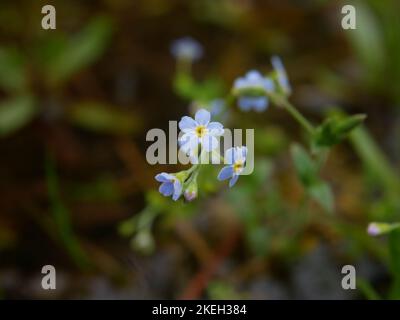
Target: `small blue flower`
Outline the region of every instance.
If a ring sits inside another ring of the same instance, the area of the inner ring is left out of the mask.
[[[232,187],[237,181],[240,175],[244,168],[246,160],[247,154],[247,147],[244,146],[240,147],[236,147],[226,150],[225,157],[225,162],[230,165],[223,167],[218,175],[218,180],[221,181],[231,179],[229,182],[229,187]]]
[[[269,102],[268,98],[264,96],[256,97],[247,96],[243,96],[238,99],[238,103],[239,107],[242,111],[249,111],[253,109],[258,112],[260,112],[264,111],[268,108]]]
[[[173,41],[173,42],[170,49],[173,56],[177,59],[181,59],[190,61],[194,61],[200,59],[203,55],[203,48],[201,44],[194,39],[190,37],[184,37]]]
[[[285,67],[284,66],[281,59],[277,56],[273,56],[271,59],[271,62],[274,69],[277,74],[277,80],[279,85],[284,92],[286,94],[290,94],[292,90],[291,91],[291,86],[289,82]]]
[[[243,111],[249,111],[252,109],[258,112],[261,112],[266,110],[269,104],[269,101],[266,94],[274,90],[274,84],[272,80],[267,77],[264,77],[259,71],[251,70],[243,77],[236,79],[234,83],[234,88],[235,93],[239,96],[238,101],[239,108]]]
[[[184,115],[179,123],[179,128],[184,134],[178,139],[183,152],[191,156],[196,156],[199,144],[207,153],[217,148],[219,144],[217,137],[222,136],[224,132],[223,125],[218,122],[210,122],[211,117],[210,112],[204,109],[199,109],[195,115],[195,119]]]
[[[215,99],[210,102],[210,110],[211,116],[220,116],[223,111],[225,107],[225,100],[220,98],[216,99]]]
[[[163,172],[164,173],[157,174],[155,177],[156,180],[161,183],[159,190],[160,193],[165,196],[171,196],[171,194],[174,201],[178,200],[182,193],[182,184],[180,180],[174,175]]]

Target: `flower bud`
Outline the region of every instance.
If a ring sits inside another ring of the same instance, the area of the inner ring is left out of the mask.
[[[197,198],[198,191],[197,178],[197,177],[191,181],[187,187],[184,192],[184,196],[187,202],[188,200],[189,202]]]
[[[147,230],[143,230],[136,234],[136,235],[131,241],[131,246],[136,250],[144,254],[149,254],[153,252],[155,248],[155,242],[153,237],[149,230],[145,229]]]
[[[388,233],[400,227],[400,223],[392,223],[394,224],[386,223],[381,223],[373,222],[369,224],[367,230],[368,234],[372,236],[376,236]]]

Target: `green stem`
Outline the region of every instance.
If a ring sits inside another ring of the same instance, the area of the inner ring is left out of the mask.
[[[187,175],[189,175],[195,170],[198,168],[199,164],[195,164],[193,165],[192,166],[192,167],[185,171],[189,174]]]
[[[292,116],[295,120],[296,120],[311,134],[315,133],[314,132],[314,128],[312,124],[294,107],[291,103],[286,100],[283,100],[282,105]]]
[[[287,99],[280,96],[278,96],[274,94],[270,94],[270,97],[274,102],[276,104],[283,107],[299,124],[311,134],[313,134],[315,129],[311,122],[306,119]]]
[[[190,171],[189,175],[190,174],[191,174],[187,180],[184,183],[183,189],[184,189],[195,179],[196,179],[198,174],[200,170],[200,166],[198,164],[193,166],[188,170],[187,169],[188,173]],[[194,172],[192,175],[191,173],[194,171]]]

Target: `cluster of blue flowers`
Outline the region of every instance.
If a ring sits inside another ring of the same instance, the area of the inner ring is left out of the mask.
[[[179,127],[182,133],[181,137],[178,140],[180,146],[180,150],[190,157],[195,164],[190,169],[174,173],[161,173],[156,175],[156,180],[161,183],[158,191],[165,196],[172,196],[172,199],[177,201],[183,193],[186,200],[190,201],[197,197],[197,176],[199,168],[197,163],[199,155],[203,153],[210,153],[219,148],[219,141],[217,138],[223,135],[224,129],[221,123],[211,121],[211,113],[205,109],[201,109],[196,112],[194,119],[188,116],[183,116],[179,123]],[[229,186],[232,187],[237,181],[245,166],[247,153],[247,147],[239,147],[229,148],[226,152],[224,160],[226,165],[219,173],[217,177],[219,181],[230,179]]]
[[[224,132],[224,126],[219,122],[211,121],[211,116],[221,115],[227,106],[225,99],[215,99],[209,102],[209,111],[203,108],[197,109],[194,118],[183,116],[179,123],[179,127],[182,133],[178,140],[181,149],[191,160],[191,164],[196,163],[190,169],[174,173],[160,173],[154,178],[161,183],[158,191],[165,196],[171,196],[176,202],[183,193],[186,200],[190,201],[197,197],[197,177],[199,170],[197,159],[206,153],[213,156],[219,147],[219,138]],[[271,94],[289,95],[291,90],[286,71],[280,58],[275,56],[270,60],[274,70],[267,76],[262,75],[259,71],[251,70],[242,77],[236,78],[230,95],[236,98],[238,106],[243,112],[253,110],[257,112],[265,111],[269,105],[269,98]],[[228,149],[223,158],[225,165],[216,178],[221,181],[229,180],[229,187],[234,186],[244,169],[247,155],[247,149],[244,145]],[[203,54],[203,49],[200,43],[190,37],[184,37],[173,42],[170,49],[172,54],[177,60],[191,63],[201,58]]]
[[[269,100],[268,95],[274,92],[286,95],[286,96],[290,94],[291,90],[286,71],[280,58],[275,55],[271,60],[274,70],[270,76],[263,76],[259,71],[253,70],[249,71],[244,77],[240,77],[236,79],[232,90],[234,95],[238,98],[238,107],[243,111],[248,111],[252,110],[259,112],[265,111],[269,105]]]

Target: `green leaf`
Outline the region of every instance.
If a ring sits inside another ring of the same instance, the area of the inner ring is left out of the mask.
[[[318,179],[318,168],[314,161],[304,149],[299,144],[295,144],[291,146],[291,153],[294,163],[295,168],[300,180],[305,187],[308,187],[315,183]]]
[[[61,243],[62,243],[68,253],[77,266],[84,270],[90,267],[91,263],[86,253],[83,249],[73,230],[70,218],[70,213],[68,209],[65,205],[60,194],[59,180],[55,163],[52,156],[49,153],[46,158],[45,167],[47,188],[51,214],[54,221],[54,224],[57,230],[57,234]]]
[[[29,96],[22,96],[5,101],[0,104],[0,137],[5,136],[11,134],[15,132],[27,124],[32,120],[35,115],[37,111],[33,98]]]
[[[187,99],[191,99],[195,96],[196,92],[196,87],[193,79],[190,74],[186,73],[178,73],[175,77],[174,82],[174,86],[176,93],[182,97]]]
[[[336,116],[332,116],[327,119],[322,125],[317,128],[314,135],[314,142],[317,147],[330,147],[340,142],[348,136],[350,132],[361,124],[365,119],[367,115],[361,114],[349,116],[348,117]]]
[[[335,133],[343,138],[344,137],[348,135],[351,131],[363,123],[367,116],[364,114],[357,114],[345,118],[338,121],[335,128]]]
[[[72,106],[68,115],[69,119],[74,124],[85,129],[99,133],[118,134],[128,134],[132,133],[142,126],[137,116],[126,111],[118,110],[117,108],[95,102],[82,102]]]
[[[13,92],[19,92],[24,91],[27,87],[27,72],[25,64],[24,57],[14,48],[0,48],[0,87],[8,91]]]
[[[327,212],[332,213],[334,209],[334,199],[331,188],[330,187],[327,183],[321,181],[314,184],[308,188],[308,191],[311,197],[324,208]]]
[[[400,180],[396,171],[391,165],[388,159],[370,134],[365,126],[361,126],[354,131],[350,136],[350,139],[354,147],[356,152],[362,161],[374,178],[374,181],[377,185],[382,186],[384,191],[392,197],[397,202],[400,191]]]
[[[85,28],[68,42],[63,45],[63,50],[58,49],[54,46],[49,46],[49,52],[55,55],[50,57],[45,66],[47,70],[47,75],[51,83],[56,84],[62,83],[71,77],[75,73],[85,68],[95,61],[102,55],[108,44],[112,33],[112,23],[107,17],[97,17],[90,22]],[[59,44],[63,44],[63,41],[59,42]],[[55,50],[50,50],[52,48]]]
[[[348,38],[359,60],[363,65],[365,72],[365,78],[371,82],[375,82],[382,76],[384,71],[387,53],[385,51],[384,35],[382,28],[377,16],[364,1],[353,1],[357,9],[357,28],[353,30],[347,30],[344,33]]]
[[[121,236],[125,237],[129,237],[131,236],[136,232],[137,228],[137,220],[138,220],[137,216],[134,216],[131,218],[121,222],[118,226],[118,231]]]
[[[392,231],[389,235],[389,246],[391,266],[391,271],[394,279],[391,290],[390,298],[395,299],[400,299],[400,230],[397,229]]]
[[[291,152],[294,163],[295,168],[300,180],[305,188],[310,197],[322,206],[327,212],[332,213],[334,205],[334,200],[333,195],[331,189],[328,184],[323,181],[319,176],[318,172],[320,167],[317,164],[303,148],[299,144],[294,144],[291,148]]]
[[[219,80],[214,78],[210,78],[202,82],[196,82],[193,78],[191,74],[186,72],[179,72],[175,75],[174,84],[174,88],[177,94],[186,99],[191,100],[195,100],[205,102],[210,100],[216,97],[220,96],[223,90],[223,85]]]

